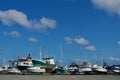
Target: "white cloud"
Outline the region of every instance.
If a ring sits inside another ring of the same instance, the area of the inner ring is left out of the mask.
[[[27,16],[23,13],[16,10],[10,10],[6,11],[0,11],[0,19],[3,23],[4,24],[10,26],[8,25],[18,24],[22,26],[27,27],[31,25],[32,24],[28,21],[30,20],[27,20]]]
[[[97,49],[93,46],[86,46],[85,49],[89,51],[95,51]]]
[[[75,38],[75,42],[82,45],[85,45],[89,44],[89,41],[82,37],[78,38]]]
[[[72,42],[72,38],[70,37],[65,37],[65,42],[66,40],[67,44],[71,44]]]
[[[42,32],[40,31],[45,31],[47,29],[55,29],[56,27],[56,21],[54,20],[43,17],[39,20],[34,20],[32,21],[32,25],[31,29],[36,30]]]
[[[33,37],[31,37],[30,36],[29,41],[34,43],[38,42],[38,39]]]
[[[6,36],[10,36],[16,38],[20,37],[21,36],[19,32],[16,31],[8,32],[5,31],[4,34]]]
[[[11,34],[12,37],[17,37],[15,38],[20,37],[20,33],[16,31],[12,31]]]
[[[41,24],[47,26],[52,29],[54,29],[56,25],[56,21],[51,19],[48,19],[44,17],[40,20],[41,22]]]
[[[118,45],[120,45],[120,41],[118,41]]]
[[[116,60],[112,57],[108,58],[113,61]]]
[[[91,1],[96,7],[104,10],[110,13],[114,13],[118,15],[120,15],[120,0],[91,0]]]
[[[24,28],[33,30],[37,31],[41,32],[39,31],[44,31],[48,29],[52,29],[56,28],[56,20],[51,19],[44,17],[40,18],[42,19],[36,20],[37,19],[30,20],[26,17],[28,16],[22,12],[12,9],[11,10],[5,11],[0,11],[0,20],[4,25],[11,26],[15,24],[17,24],[21,26],[21,27],[25,27]]]
[[[120,61],[120,58],[114,57],[109,57],[109,60],[114,61]]]

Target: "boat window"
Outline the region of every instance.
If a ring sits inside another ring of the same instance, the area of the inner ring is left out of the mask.
[[[50,61],[46,61],[47,64],[50,64]]]

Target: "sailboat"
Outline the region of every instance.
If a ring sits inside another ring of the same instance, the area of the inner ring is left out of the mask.
[[[107,72],[107,69],[106,69],[102,66],[95,64],[92,66],[93,73],[98,74],[107,74],[108,70]],[[101,59],[100,62],[102,63],[103,62],[102,57],[100,54]],[[96,52],[95,55],[95,60],[97,60],[96,56]],[[101,63],[101,65],[102,65],[102,64]]]

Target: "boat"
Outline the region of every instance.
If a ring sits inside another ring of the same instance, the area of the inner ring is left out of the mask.
[[[45,69],[40,68],[42,67],[30,67],[26,69],[28,70],[28,72],[32,74],[41,74],[46,72]]]
[[[78,64],[77,64],[73,62],[68,68],[68,70],[70,73],[71,74],[75,75],[73,74],[79,74],[80,69],[79,71],[80,67]]]
[[[94,64],[92,68],[94,73],[97,74],[106,74],[107,73],[107,69],[106,69],[101,66],[99,66],[95,64],[95,66]]]
[[[7,68],[8,70],[9,65],[5,65],[1,67],[0,68],[0,73],[5,74],[7,73]]]
[[[113,65],[111,66],[107,66],[106,68],[108,71],[108,73],[113,74],[120,74],[120,66],[118,65]]]
[[[80,73],[87,74],[91,74],[92,70],[91,65],[91,63],[87,61],[84,61],[82,66],[80,66]]]
[[[7,72],[9,74],[21,74],[21,71],[18,69],[14,67],[8,67]]]
[[[60,66],[56,66],[51,72],[51,74],[56,74],[61,75],[66,74],[70,74],[66,65],[65,67]]]
[[[28,70],[26,69],[33,66],[32,59],[32,58],[29,53],[29,56],[26,58],[22,58],[18,57],[17,64],[17,68],[22,71],[24,70]]]
[[[32,59],[33,66],[37,67],[35,66],[40,67],[42,67],[40,68],[47,70],[45,71],[49,72],[54,68],[55,68],[56,65],[53,57],[48,57],[46,58],[42,58],[41,60],[37,59]]]

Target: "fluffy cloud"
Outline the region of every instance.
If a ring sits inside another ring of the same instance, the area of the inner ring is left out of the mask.
[[[55,29],[56,27],[56,21],[54,20],[43,17],[39,20],[34,20],[31,22],[32,24],[31,30],[32,29],[39,31],[44,31],[48,29]]]
[[[21,36],[19,32],[16,31],[8,32],[5,31],[4,34],[6,36],[10,36],[16,38],[20,37]]]
[[[10,10],[6,11],[0,11],[0,19],[3,23],[4,24],[8,26],[15,24],[18,24],[22,26],[27,27],[31,25],[31,24],[27,18],[27,16],[23,13],[16,10]]]
[[[70,37],[65,37],[65,42],[66,40],[67,44],[70,44],[74,42],[80,45],[80,49],[81,48],[88,51],[96,51],[96,47],[95,47],[91,45],[90,46],[89,40],[88,40],[83,37],[72,38]],[[84,46],[83,47],[83,45],[84,45]]]
[[[82,37],[78,38],[75,38],[75,42],[82,45],[85,45],[89,44],[89,41]]]
[[[92,3],[97,7],[106,11],[110,13],[114,13],[118,15],[120,15],[120,0],[91,0]]]
[[[40,18],[42,19],[36,20],[37,19],[30,20],[26,17],[28,16],[22,12],[15,10],[9,10],[7,11],[0,11],[0,20],[4,25],[11,26],[15,24],[17,24],[27,29],[35,30],[40,32],[41,31],[47,30],[48,29],[52,29],[56,28],[56,21],[55,20],[44,17]]]
[[[89,51],[95,51],[97,49],[93,46],[86,46],[85,49]]]
[[[33,37],[31,37],[30,36],[29,41],[34,43],[38,42],[38,39]]]
[[[66,40],[67,44],[71,44],[72,42],[72,38],[68,37],[65,37],[65,42]]]

